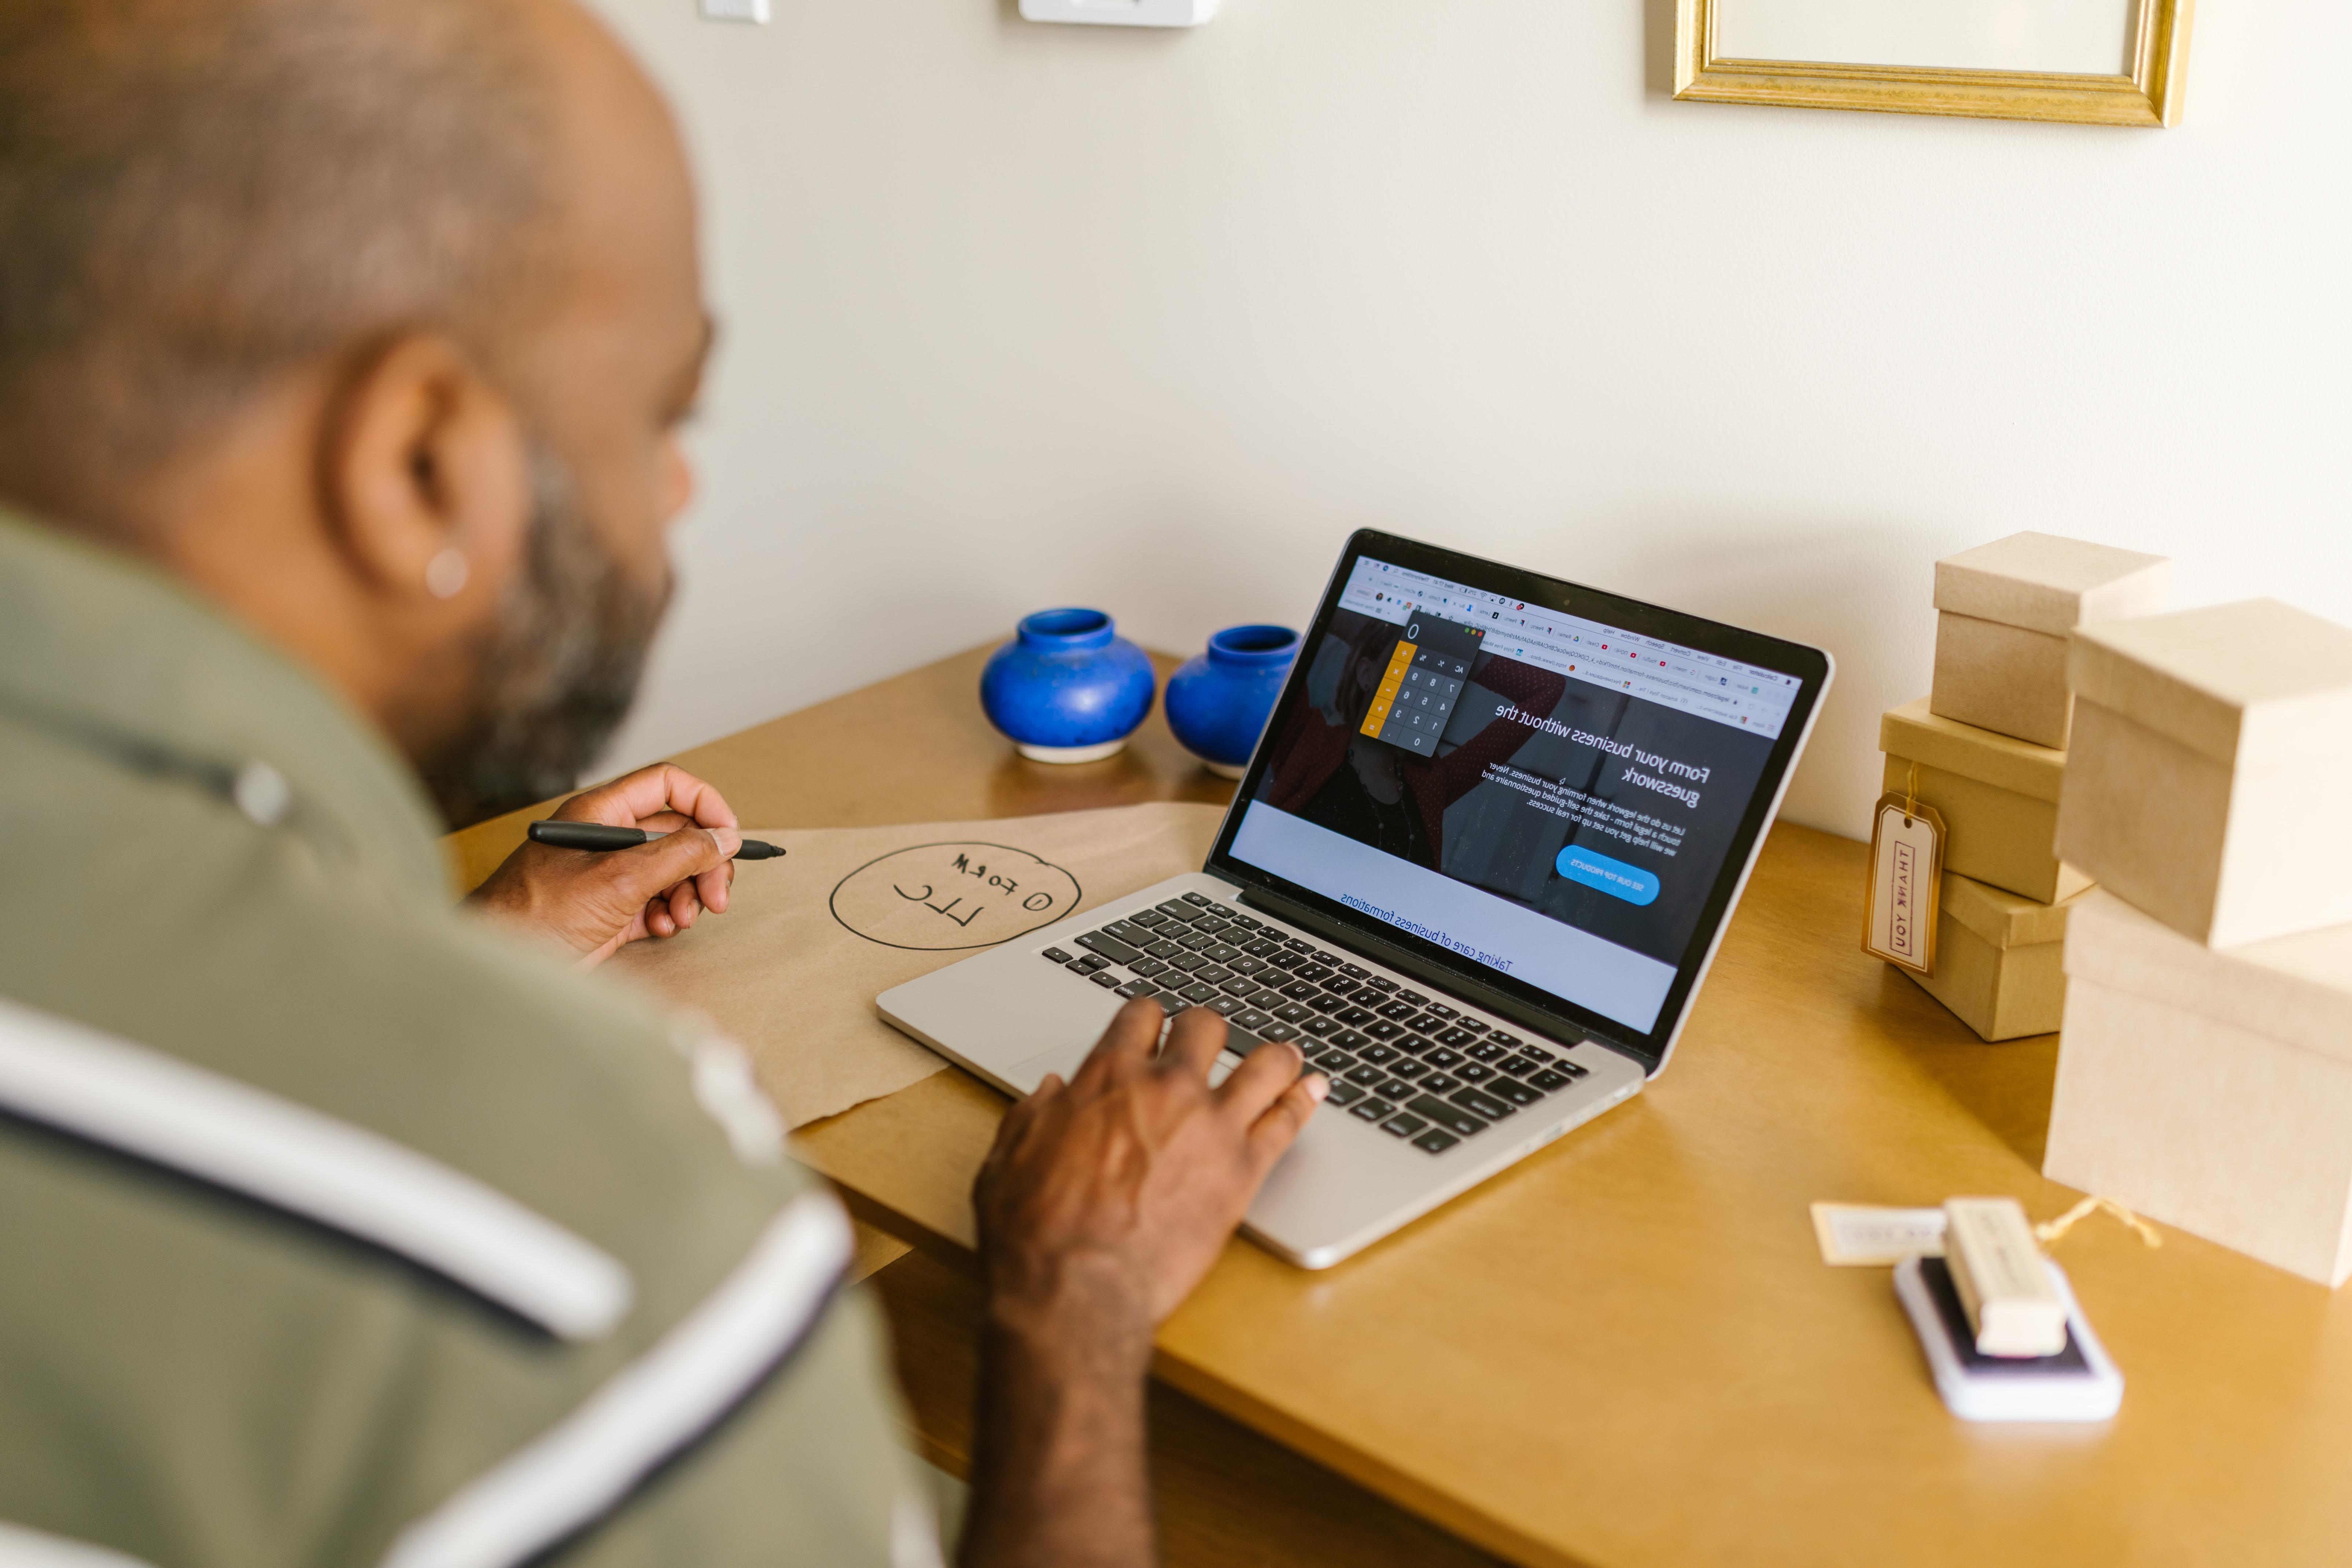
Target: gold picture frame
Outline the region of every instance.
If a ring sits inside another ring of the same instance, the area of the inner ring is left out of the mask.
[[[2129,74],[2108,75],[1870,65],[1723,57],[1715,47],[1719,15],[1729,0],[1677,0],[1674,97],[1677,100],[2040,121],[2150,128],[2175,126],[2180,118],[2192,0],[2137,0]]]

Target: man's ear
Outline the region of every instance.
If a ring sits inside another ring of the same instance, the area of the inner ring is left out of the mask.
[[[424,610],[440,605],[469,620],[492,606],[521,558],[532,509],[530,454],[523,426],[512,405],[458,344],[439,333],[399,337],[356,367],[341,391],[324,432],[320,480],[322,510],[356,574],[387,601]]]

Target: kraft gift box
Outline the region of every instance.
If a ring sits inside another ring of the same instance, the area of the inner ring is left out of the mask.
[[[1934,973],[1927,975],[1896,966],[1988,1043],[2047,1033],[2060,1027],[2065,994],[2063,952],[2066,921],[2075,900],[2052,906],[1948,871],[1941,879]]]
[[[2055,749],[2068,747],[2072,704],[2067,684],[2067,636],[2077,626],[2162,611],[2168,593],[2170,563],[2165,558],[2036,532],[2023,532],[1937,562],[1933,601],[1939,613],[1930,710],[1937,715]]]
[[[2078,629],[2069,660],[2078,711],[2057,826],[2058,853],[2120,897],[2183,934],[2219,948],[2352,921],[2352,630],[2266,599]]]
[[[2053,838],[2068,753],[1936,716],[1924,698],[1883,715],[1879,745],[1886,754],[1883,788],[1899,792],[1908,787],[1916,763],[1916,798],[1936,809],[1947,826],[1943,867],[1948,870],[2002,890],[2049,904],[2071,897],[2091,884],[2092,878],[2060,860]]]
[[[2074,904],[2063,946],[2068,989],[2043,1174],[2071,1186],[2112,1197],[2140,1212],[2332,1288],[2352,1270],[2352,926],[2326,928],[2221,952],[2189,940],[2099,888]]]

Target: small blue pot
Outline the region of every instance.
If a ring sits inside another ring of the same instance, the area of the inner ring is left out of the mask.
[[[1288,628],[1266,624],[1230,627],[1211,636],[1205,653],[1187,662],[1170,677],[1166,698],[1167,718],[1179,741],[1220,775],[1239,779],[1266,723],[1300,646],[1299,634]]]
[[[1038,612],[1019,622],[1016,639],[1000,647],[989,659],[981,679],[981,702],[992,723],[1014,742],[1022,754],[1035,761],[1067,763],[1090,762],[1117,753],[1149,713],[1157,681],[1150,658],[1133,644],[1117,637],[1110,616],[1092,609],[1063,608]]]

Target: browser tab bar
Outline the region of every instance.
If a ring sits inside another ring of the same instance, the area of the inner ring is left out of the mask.
[[[1360,559],[1341,596],[1342,607],[1402,626],[1415,613],[1479,631],[1485,653],[1512,659],[1774,739],[1784,727],[1799,692],[1798,678],[1705,653],[1368,558]]]

